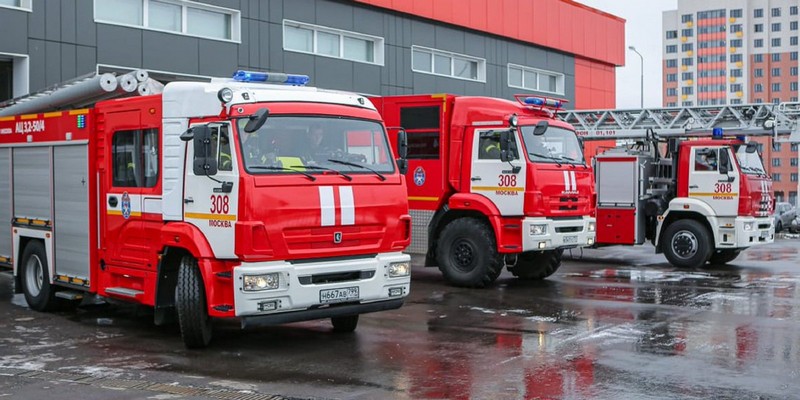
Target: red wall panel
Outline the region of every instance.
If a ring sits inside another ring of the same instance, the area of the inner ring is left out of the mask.
[[[625,59],[624,30],[625,20],[570,0],[408,0],[355,0],[358,2],[481,31],[555,49],[581,57],[612,65],[622,66]]]

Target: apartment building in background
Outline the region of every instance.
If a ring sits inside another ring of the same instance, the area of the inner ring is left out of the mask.
[[[800,16],[800,0],[678,0],[678,9],[663,13],[662,51],[663,57],[663,106],[670,107],[734,104],[798,102],[798,43]],[[797,206],[798,180],[798,144],[776,144],[774,149],[766,139],[754,139],[762,143],[764,164],[773,179],[773,187],[778,201],[788,201]]]

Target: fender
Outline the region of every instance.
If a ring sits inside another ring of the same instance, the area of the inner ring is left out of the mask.
[[[668,220],[670,213],[682,212],[683,213],[692,213],[697,214],[705,218],[708,224],[712,227],[711,231],[715,244],[719,241],[717,229],[713,229],[713,227],[719,226],[717,216],[714,210],[706,203],[700,200],[691,198],[674,198],[669,204],[667,211],[663,214],[663,218],[659,219],[656,234],[655,242],[658,246],[660,242],[660,237],[664,227],[664,221]]]
[[[214,258],[215,256],[211,247],[207,239],[199,229],[191,224],[183,222],[172,222],[164,225],[161,230],[161,241],[162,247],[174,247],[183,248],[190,252],[196,259]]]
[[[471,193],[456,193],[449,198],[448,203],[448,207],[452,210],[465,210],[476,211],[481,213],[491,220],[494,216],[500,216],[499,210],[493,202],[484,196]]]
[[[495,235],[498,253],[516,253],[520,251],[522,247],[521,240],[521,230],[520,223],[514,218],[504,218],[494,203],[484,196],[471,193],[457,193],[450,197],[448,204],[448,208],[452,211],[466,210],[480,213],[486,217],[490,223]]]

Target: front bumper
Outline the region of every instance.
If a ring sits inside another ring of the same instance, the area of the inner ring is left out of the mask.
[[[569,248],[590,246],[595,244],[596,240],[596,222],[594,217],[583,217],[579,219],[524,218],[522,223],[523,245],[523,252],[562,249]],[[534,225],[546,225],[544,234],[536,235],[532,235],[532,229]],[[590,231],[590,225],[595,226],[594,230]]]
[[[769,217],[736,217],[734,222],[735,230],[735,246],[738,248],[746,248],[755,245],[773,243],[775,234],[773,222],[773,219]]]
[[[374,256],[323,261],[312,260],[297,262],[280,261],[257,263],[243,263],[233,269],[235,313],[237,317],[272,317],[260,318],[262,323],[272,319],[273,323],[294,322],[343,315],[340,309],[347,311],[345,315],[351,315],[400,307],[404,298],[408,295],[410,288],[410,275],[392,278],[388,276],[389,264],[397,262],[410,262],[410,256],[402,253],[383,253]],[[243,286],[243,275],[257,275],[271,273],[279,273],[279,284],[277,289],[254,292],[244,291]],[[349,298],[339,303],[324,303],[320,292],[324,290],[357,288],[359,298]],[[257,322],[257,318],[244,318],[252,324]]]

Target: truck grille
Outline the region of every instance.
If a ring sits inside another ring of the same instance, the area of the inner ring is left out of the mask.
[[[563,214],[573,215],[580,214],[587,210],[589,204],[589,200],[588,196],[579,196],[581,195],[569,196],[560,195],[558,196],[551,196],[547,198],[547,208],[553,212],[553,215],[565,215]]]
[[[362,248],[377,247],[385,235],[385,227],[378,225],[357,225],[355,226],[315,227],[291,228],[285,229],[283,233],[283,237],[290,252],[299,252],[324,249],[328,249],[339,250],[358,247]],[[341,241],[337,244],[335,237],[341,234]]]

